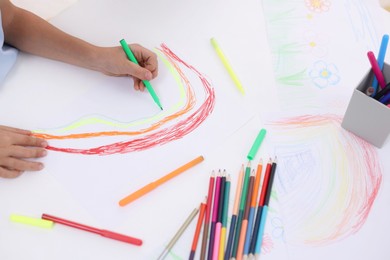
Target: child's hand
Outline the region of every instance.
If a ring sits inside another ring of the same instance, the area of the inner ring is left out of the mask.
[[[43,169],[43,164],[39,162],[28,161],[31,158],[39,158],[46,155],[46,150],[44,149],[47,145],[46,141],[42,139],[31,136],[31,131],[8,127],[0,125],[0,177],[9,178],[14,178],[19,176],[25,171],[37,171]]]
[[[98,66],[101,68],[97,69],[108,75],[115,76],[132,76],[134,80],[134,89],[143,91],[145,87],[141,80],[151,80],[157,76],[158,72],[158,66],[157,55],[153,52],[145,48],[138,44],[128,44],[134,54],[139,64],[138,65],[130,61],[127,57],[121,46],[115,47],[98,47]]]

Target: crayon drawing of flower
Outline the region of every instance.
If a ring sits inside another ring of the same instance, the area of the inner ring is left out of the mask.
[[[328,39],[324,35],[318,34],[312,31],[307,31],[303,35],[307,51],[311,53],[313,55],[317,57],[322,57],[326,55],[328,51],[327,48],[328,43]]]
[[[315,85],[320,88],[325,88],[332,85],[336,85],[340,80],[340,78],[337,67],[333,64],[327,64],[323,61],[317,61],[313,66],[311,70],[309,70],[309,75]]]
[[[331,4],[330,1],[326,0],[305,0],[305,3],[309,10],[317,13],[325,12],[329,10]]]

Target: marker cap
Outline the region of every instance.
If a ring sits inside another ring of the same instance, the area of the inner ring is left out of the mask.
[[[10,219],[13,222],[21,223],[23,224],[35,226],[43,228],[47,228],[49,229],[53,227],[54,222],[52,221],[42,219],[38,218],[35,218],[24,216],[13,214],[11,214]]]
[[[254,156],[255,157],[258,150],[263,141],[266,134],[266,130],[265,129],[261,129],[256,138],[255,141],[252,146],[247,156],[248,160],[253,160]]]

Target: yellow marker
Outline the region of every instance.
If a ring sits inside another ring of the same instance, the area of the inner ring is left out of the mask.
[[[216,51],[223,64],[227,70],[229,74],[239,91],[244,95],[245,93],[244,89],[241,83],[236,75],[233,70],[227,59],[217,43],[215,38],[211,38],[211,43],[214,48]]]
[[[13,214],[11,214],[10,219],[13,222],[21,223],[23,224],[35,226],[43,228],[52,228],[54,223],[53,221],[46,220],[39,218],[35,218],[24,216]]]

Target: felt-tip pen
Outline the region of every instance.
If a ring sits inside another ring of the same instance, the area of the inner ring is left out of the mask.
[[[120,42],[121,45],[129,60],[138,65],[140,65],[139,64],[133,53],[127,43],[123,38]],[[159,99],[153,88],[148,80],[142,80],[142,81],[150,94],[155,102],[159,107],[162,111],[163,109]]]
[[[55,223],[57,223],[65,225],[93,233],[98,234],[105,237],[124,242],[132,244],[139,246],[142,245],[142,240],[136,238],[121,234],[110,231],[89,226],[64,219],[50,215],[46,214],[42,214],[42,219],[53,221]]]

